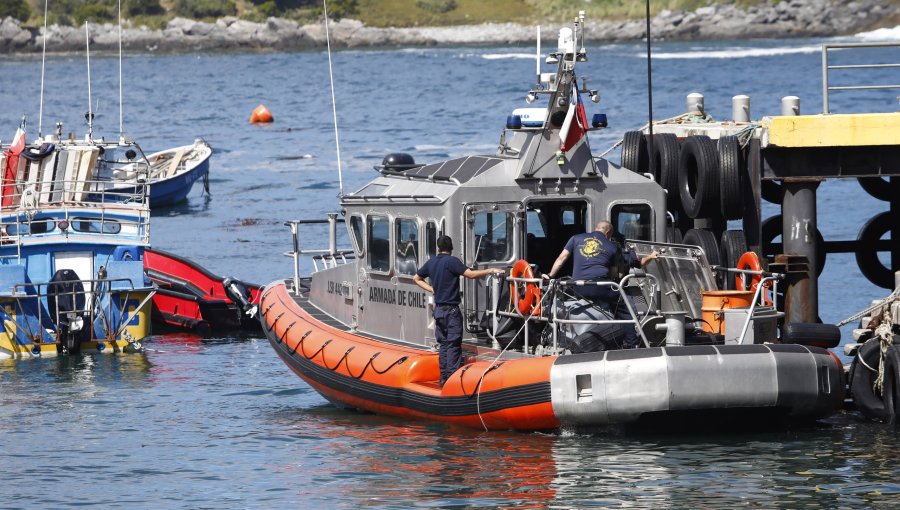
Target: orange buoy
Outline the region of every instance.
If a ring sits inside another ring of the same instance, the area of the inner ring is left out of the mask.
[[[250,123],[254,124],[257,123],[271,123],[274,119],[272,114],[265,105],[261,104],[254,109],[251,115],[250,119]]]

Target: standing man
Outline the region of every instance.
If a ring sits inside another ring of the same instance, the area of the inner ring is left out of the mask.
[[[572,236],[554,263],[550,272],[544,277],[553,278],[573,253],[573,280],[612,281],[618,276],[616,262],[620,255],[620,248],[610,239],[612,224],[604,220],[596,224],[594,231]],[[614,316],[618,320],[633,320],[626,305],[620,299],[620,293],[607,286],[586,285],[578,288],[576,292],[584,298],[594,302]],[[623,323],[625,333],[624,348],[636,348],[639,344],[634,326]]]
[[[475,270],[467,267],[457,258],[452,256],[453,246],[450,236],[442,235],[436,241],[438,254],[429,260],[418,270],[413,278],[414,282],[425,291],[433,294],[435,303],[433,315],[435,322],[435,337],[439,344],[440,386],[443,386],[447,379],[462,365],[462,335],[463,323],[459,308],[460,298],[459,275],[471,279],[481,278],[490,274],[503,274],[505,270],[498,268]],[[431,286],[426,282],[424,278],[430,278]]]

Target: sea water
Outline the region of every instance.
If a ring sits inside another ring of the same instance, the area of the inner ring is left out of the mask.
[[[893,507],[900,496],[900,469],[894,459],[900,440],[894,428],[863,422],[853,413],[839,414],[816,427],[774,432],[718,431],[701,435],[632,435],[614,431],[585,434],[489,433],[337,410],[288,370],[261,337],[200,338],[184,334],[157,334],[147,344],[146,354],[0,362],[0,508],[120,507],[133,508],[582,507]],[[420,163],[495,150],[506,116],[523,103],[536,71],[531,47],[346,50],[333,54],[342,174],[338,174],[327,59],[323,52],[276,53],[126,54],[123,63],[122,129],[148,152],[185,144],[200,136],[214,146],[209,196],[198,185],[185,204],[153,211],[152,246],[191,258],[216,273],[263,284],[292,274],[286,220],[319,218],[336,209],[339,188],[352,192],[377,175],[373,169],[388,152],[409,152]],[[872,35],[844,39],[656,43],[653,70],[654,119],[683,113],[685,94],[703,92],[707,110],[716,120],[730,117],[732,95],[751,96],[751,119],[779,113],[781,96],[798,95],[803,113],[821,112],[821,43],[870,41]],[[47,57],[42,120],[39,116],[41,57],[2,57],[0,72],[0,138],[7,144],[25,113],[29,140],[63,122],[63,135],[84,136],[87,107],[95,112],[95,136],[119,137],[118,59],[113,55],[91,55],[91,103],[83,54]],[[610,128],[589,135],[594,152],[600,153],[647,120],[647,76],[643,44],[590,44],[588,61],[577,69],[602,96],[599,105],[587,103],[589,113],[608,113]],[[819,227],[827,240],[854,240],[867,219],[888,208],[849,180],[825,182],[818,191]],[[822,320],[835,323],[888,293],[864,280],[852,254],[830,254],[820,284]],[[832,112],[897,111],[896,91],[833,93]],[[897,83],[897,71],[887,68],[832,80]],[[271,126],[249,125],[250,112],[263,102],[276,116]],[[860,60],[883,63],[900,61],[896,49],[868,50]],[[324,231],[311,230],[301,241],[305,248],[325,247]],[[874,37],[897,37],[897,30]]]

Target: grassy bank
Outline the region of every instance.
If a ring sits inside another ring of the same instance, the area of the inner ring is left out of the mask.
[[[338,17],[353,17],[372,27],[446,26],[492,22],[545,23],[570,19],[584,9],[589,19],[628,19],[643,18],[645,10],[645,2],[630,0],[328,0],[329,13]],[[314,22],[321,18],[322,0],[122,0],[125,16],[138,26],[145,25],[154,29],[163,27],[168,21],[177,16],[210,21],[223,16],[232,15],[258,23],[271,16],[292,19],[302,24]],[[114,22],[117,16],[117,0],[57,0],[50,3],[49,22],[67,25],[80,25],[86,19],[92,22]],[[0,0],[0,10],[7,9],[10,13],[0,12],[0,17],[9,14],[24,20],[29,27],[43,24],[44,0]],[[713,3],[706,0],[650,0],[652,15],[665,10],[691,10]],[[763,0],[732,0],[718,3],[733,3],[743,8],[766,2]],[[899,15],[893,15],[882,21],[882,26],[895,26]],[[885,0],[892,5],[900,6],[900,0]]]

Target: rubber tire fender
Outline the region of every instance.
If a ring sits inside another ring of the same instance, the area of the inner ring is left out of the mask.
[[[891,384],[891,393],[889,394],[886,387],[884,393],[887,397],[880,397],[874,393],[873,383],[877,376],[877,373],[862,365],[860,358],[870,367],[877,370],[880,356],[880,343],[876,338],[868,341],[859,348],[857,356],[852,363],[850,373],[850,393],[857,408],[863,416],[870,420],[882,422],[888,422],[896,418],[896,413],[894,395],[896,391],[896,377],[886,377],[886,383]],[[891,351],[895,353],[894,357],[896,360],[896,346],[891,346],[885,358],[885,364],[888,369]],[[893,383],[887,383],[890,379]]]
[[[687,216],[694,218],[707,216],[719,208],[718,191],[718,157],[715,144],[708,136],[695,136],[686,137],[681,147],[678,178],[679,193],[682,205]]]
[[[647,145],[644,135],[641,131],[627,131],[624,136],[621,154],[621,166],[636,173],[643,174],[648,172],[650,166]]]
[[[796,344],[820,347],[826,349],[831,349],[836,347],[840,344],[841,334],[840,329],[836,326],[832,324],[804,323],[797,322],[783,324],[782,331],[781,342],[788,344]]]
[[[743,231],[739,230],[727,230],[723,232],[719,245],[719,254],[718,258],[720,265],[730,268],[735,268],[744,253],[748,251],[746,239]],[[736,290],[735,278],[733,277],[734,273],[719,271],[716,275],[720,289],[725,290]]]
[[[890,212],[885,211],[868,220],[861,229],[858,238],[858,245],[855,255],[861,272],[873,283],[883,288],[894,289],[894,273],[879,260],[876,244],[883,235],[891,231],[893,226]]]
[[[761,198],[773,204],[782,204],[784,193],[784,185],[772,180],[760,180],[760,190]]]
[[[890,181],[879,177],[859,177],[858,181],[862,188],[871,196],[882,201],[891,201],[892,189],[890,185]]]
[[[719,265],[719,249],[714,235],[711,231],[704,229],[689,229],[684,236],[683,244],[699,246],[703,251],[710,265]]]
[[[669,195],[673,201],[678,200],[678,170],[680,162],[680,147],[676,135],[671,133],[660,133],[653,136],[653,157],[651,163],[651,172],[656,180],[662,187],[668,191]],[[676,204],[670,204],[669,209],[674,208]]]
[[[743,190],[745,181],[746,167],[743,151],[737,136],[724,136],[719,139],[717,144],[719,163],[719,188],[720,206],[723,217],[727,220],[734,220],[743,218]]]

